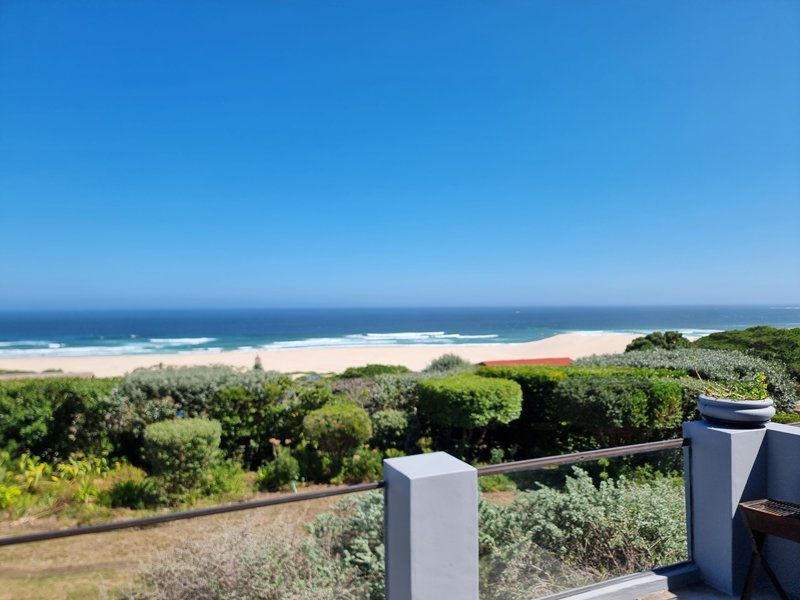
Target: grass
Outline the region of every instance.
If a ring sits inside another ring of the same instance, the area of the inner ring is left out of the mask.
[[[332,497],[169,523],[145,528],[124,530],[0,548],[0,600],[102,600],[111,599],[135,585],[139,566],[156,552],[162,551],[187,540],[201,540],[224,530],[244,525],[255,527],[279,524],[300,534],[304,532],[304,526],[316,516],[328,510],[341,498]],[[75,526],[75,520],[51,517],[30,521],[4,522],[0,528],[0,535],[12,535]],[[517,492],[500,491],[487,493],[484,497],[499,504],[509,504]],[[113,520],[144,516],[154,512],[118,509],[113,512]],[[310,485],[300,491],[312,491],[331,487],[322,485]],[[285,495],[285,492],[256,494],[255,498]]]
[[[222,530],[245,524],[256,527],[279,523],[300,533],[305,523],[329,508],[339,498],[333,497],[182,521],[139,529],[134,529],[0,548],[0,600],[78,599],[87,600],[110,598],[134,585],[139,565],[155,552],[165,550],[178,543],[193,539],[202,539]],[[3,527],[2,536],[74,526],[74,521],[50,518]],[[124,511],[114,511],[115,520],[147,515],[146,511]],[[329,486],[310,486],[302,491],[311,491]],[[267,497],[284,493],[259,494],[255,497]]]

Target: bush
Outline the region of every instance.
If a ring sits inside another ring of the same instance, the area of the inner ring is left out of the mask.
[[[241,371],[225,366],[177,367],[138,369],[129,374],[109,395],[115,411],[113,421],[117,443],[123,454],[133,460],[137,460],[145,427],[152,423],[181,416],[218,418],[224,422],[225,436],[222,447],[232,456],[243,450],[249,463],[257,464],[261,457],[269,454],[269,447],[263,443],[276,432],[269,432],[264,439],[262,429],[271,427],[277,418],[275,414],[277,404],[288,404],[289,399],[283,396],[291,396],[291,380],[283,375],[257,370]],[[249,446],[252,438],[255,445]]]
[[[459,356],[453,353],[447,353],[433,360],[423,371],[427,373],[437,373],[435,374],[452,373],[473,369],[473,364]]]
[[[240,464],[235,461],[228,460],[217,462],[210,467],[202,484],[199,490],[200,494],[204,496],[217,495],[222,495],[238,497],[242,496],[246,490],[246,486],[244,476],[244,472]]]
[[[372,441],[375,446],[382,449],[395,448],[405,448],[409,426],[409,415],[401,410],[393,409],[385,409],[372,414],[373,434]]]
[[[468,429],[485,428],[495,424],[505,424],[519,417],[522,404],[522,393],[520,387],[516,382],[499,379],[489,379],[470,374],[461,374],[443,378],[437,378],[420,381],[418,387],[421,412],[432,422],[444,426]]]
[[[508,507],[485,511],[481,525],[484,545],[496,548],[515,544],[528,540],[570,564],[610,574],[629,573],[679,561],[686,558],[686,546],[683,486],[682,479],[655,478],[647,482],[634,483],[621,476],[618,480],[605,480],[596,485],[585,471],[575,467],[561,490],[547,487],[523,493]]]
[[[400,365],[369,364],[364,366],[348,368],[339,376],[344,379],[361,378],[366,378],[389,374],[390,375],[409,373],[410,371],[407,367]]]
[[[686,348],[691,346],[691,341],[684,337],[681,333],[674,331],[667,331],[665,332],[654,332],[635,339],[626,347],[625,352],[645,350],[664,349],[670,350],[680,348]]]
[[[748,353],[771,362],[782,363],[796,381],[800,381],[800,328],[778,328],[766,326],[760,326],[741,330],[733,330],[714,333],[700,338],[694,342],[694,346],[705,349],[734,350]]]
[[[476,373],[481,376],[514,380],[520,385],[523,393],[522,417],[500,433],[496,443],[514,447],[524,456],[559,453],[618,443],[623,444],[662,438],[672,429],[677,429],[682,421],[694,415],[699,387],[681,371],[643,369],[624,367],[594,367],[511,366],[507,367],[481,367]],[[692,385],[687,390],[687,379]]]
[[[681,388],[678,382],[651,378],[607,377],[591,375],[564,378],[554,389],[554,400],[562,409],[562,418],[584,430],[626,428],[671,429],[679,427],[682,421],[682,397]]]
[[[311,441],[322,451],[341,458],[363,444],[372,436],[372,426],[369,416],[363,408],[350,404],[342,403],[340,404],[329,404],[309,413],[303,420],[303,428],[306,436]]]
[[[793,412],[791,413],[778,413],[772,418],[772,422],[783,424],[789,424],[800,423],[800,413]]]
[[[143,568],[140,589],[127,597],[138,600],[186,600],[209,599],[267,600],[363,600],[367,592],[365,583],[357,579],[357,571],[338,560],[322,544],[300,537],[291,529],[266,528],[256,522],[242,527],[183,543],[166,551],[155,554]]]
[[[647,369],[675,369],[706,380],[717,381],[726,381],[752,379],[758,372],[767,375],[769,389],[778,410],[786,412],[793,410],[797,402],[796,386],[782,365],[734,351],[691,348],[674,350],[656,350],[644,352],[631,352],[624,354],[593,356],[575,361],[579,365],[633,367]]]
[[[159,502],[160,497],[159,493],[158,484],[152,479],[148,478],[139,480],[131,479],[122,480],[113,485],[110,490],[106,493],[105,502],[113,508],[122,507],[139,510],[156,506]]]
[[[196,418],[164,421],[148,425],[145,431],[145,457],[151,468],[151,474],[160,484],[168,499],[180,499],[188,493],[199,489],[206,479],[212,467],[218,459],[221,430],[219,422]]]
[[[317,546],[335,558],[345,567],[356,571],[359,580],[367,585],[369,600],[385,600],[384,569],[385,551],[383,533],[384,519],[383,496],[382,492],[369,492],[349,496],[335,504],[332,511],[318,515],[309,528]]]
[[[218,420],[222,427],[221,447],[227,457],[241,459],[249,468],[254,468],[272,455],[270,438],[278,437],[283,439],[296,436],[298,428],[297,412],[299,403],[296,398],[289,398],[290,380],[283,378],[261,380],[258,385],[249,388],[238,386],[223,388],[216,393],[206,411],[208,417]]]
[[[351,456],[346,456],[342,462],[341,474],[333,483],[358,483],[366,481],[377,481],[381,479],[382,475],[382,454],[378,451],[364,447],[356,450]]]
[[[71,453],[100,454],[111,450],[111,443],[108,435],[110,406],[107,396],[120,379],[50,378],[46,379],[13,380],[0,382],[0,448],[16,453],[30,453],[48,461],[65,460]]]
[[[274,445],[274,458],[259,469],[257,474],[256,481],[259,489],[263,491],[276,491],[289,488],[293,482],[298,481],[300,476],[300,466],[298,460],[293,456],[289,448],[278,445]]]

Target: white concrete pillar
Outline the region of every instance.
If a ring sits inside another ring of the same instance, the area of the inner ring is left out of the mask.
[[[800,504],[800,427],[769,423],[767,427],[767,494],[769,498]],[[800,598],[800,544],[767,535],[765,547],[765,556],[787,593],[794,597]]]
[[[767,491],[767,456],[765,440],[768,429],[736,429],[713,425],[705,421],[684,422],[683,436],[690,439],[690,464],[687,465],[690,479],[690,513],[693,546],[692,557],[705,583],[727,594],[739,594],[744,583],[751,553],[751,543],[741,516],[737,509],[739,502],[766,497]]]
[[[478,600],[479,575],[478,570],[478,496],[477,471],[469,465],[443,452],[425,454],[384,460],[384,478],[386,485],[385,524],[386,572],[387,600]]]

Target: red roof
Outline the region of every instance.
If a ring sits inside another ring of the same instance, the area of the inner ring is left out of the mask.
[[[530,365],[566,366],[571,365],[573,361],[567,357],[556,357],[552,358],[526,359],[503,360],[485,361],[479,363],[483,366],[507,366]]]

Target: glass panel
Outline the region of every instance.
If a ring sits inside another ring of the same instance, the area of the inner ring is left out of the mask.
[[[275,598],[304,597],[302,590],[316,590],[320,597],[351,599],[383,599],[383,502],[381,490],[306,501],[170,523],[141,529],[132,529],[0,548],[0,599],[83,599],[129,597],[178,600],[208,597],[204,590],[225,590],[230,597]],[[75,525],[50,518],[42,522],[2,524],[1,536]]]
[[[682,451],[677,449],[640,455],[607,459],[550,469],[480,477],[482,496],[480,512],[481,600],[527,600],[680,561],[687,559],[687,546]]]

